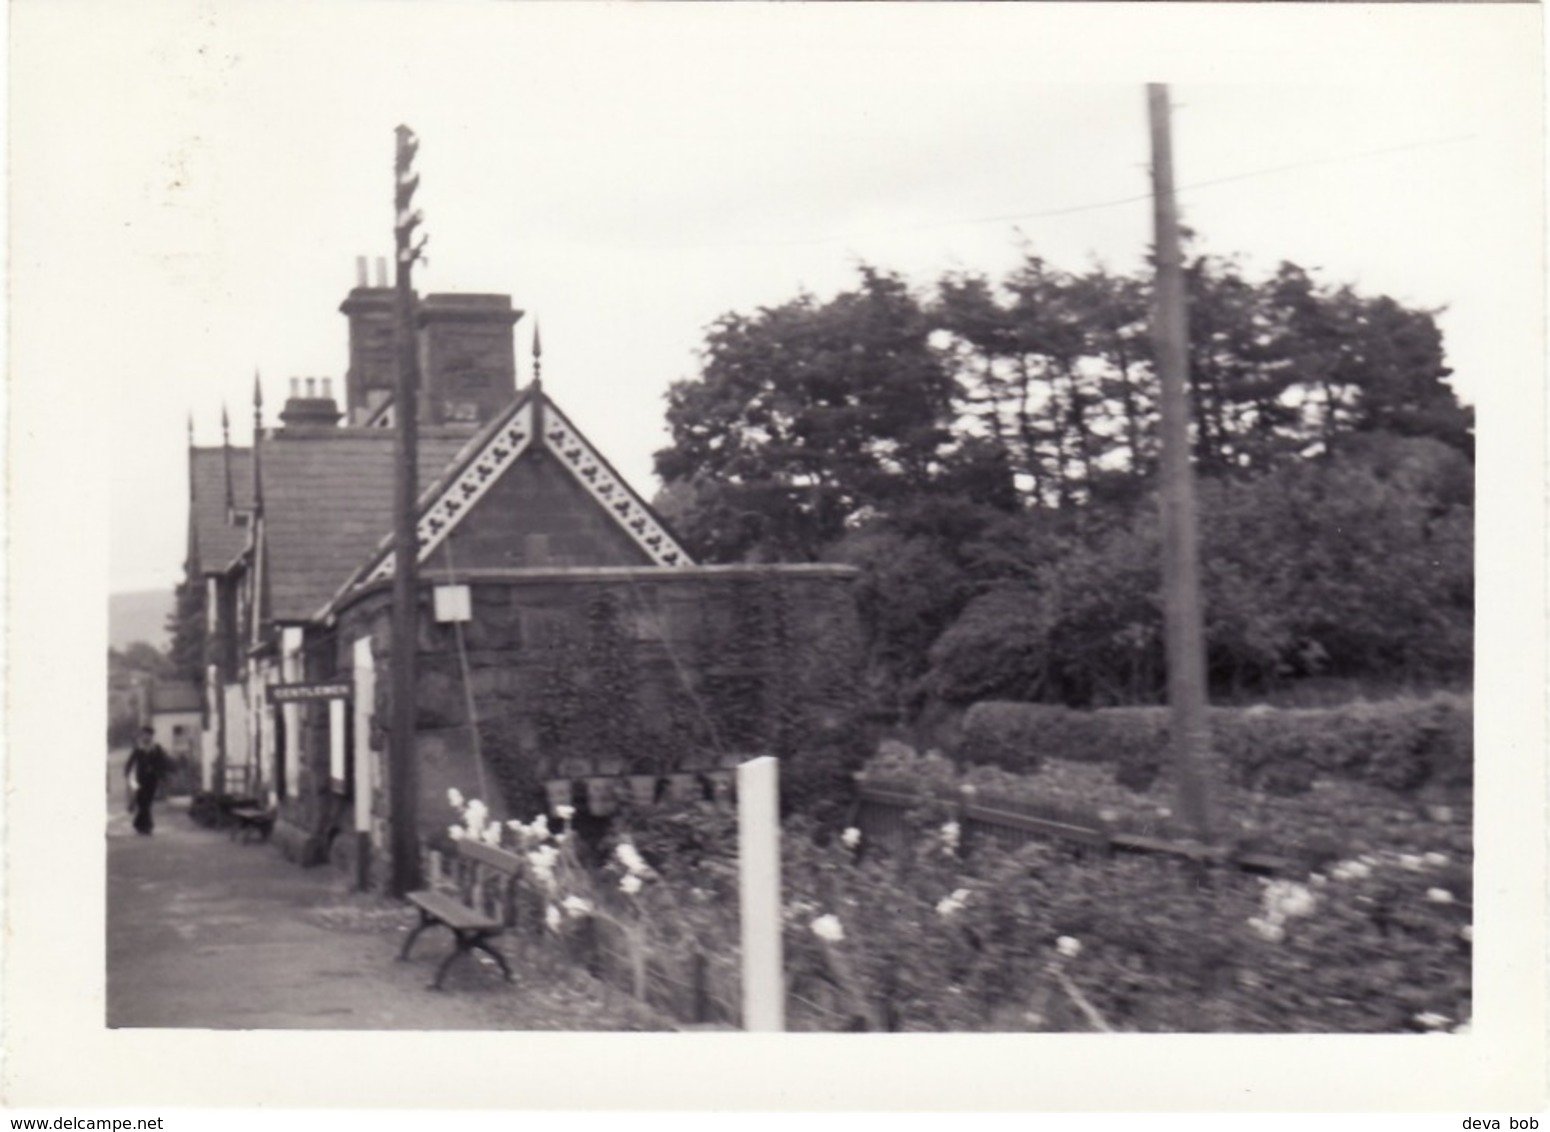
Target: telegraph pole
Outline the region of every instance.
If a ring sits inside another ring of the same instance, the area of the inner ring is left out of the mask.
[[[1188,333],[1173,176],[1169,96],[1166,84],[1148,84],[1156,255],[1156,305],[1153,335],[1161,388],[1162,465],[1161,521],[1168,695],[1171,711],[1172,755],[1182,819],[1201,843],[1211,844],[1216,836],[1206,769],[1211,739],[1206,715],[1205,668],[1195,503],[1190,455],[1187,350]]]
[[[396,319],[397,377],[394,408],[396,428],[395,559],[391,664],[393,712],[389,754],[391,892],[398,897],[421,886],[418,828],[419,775],[414,742],[416,719],[417,576],[418,548],[415,526],[417,492],[417,398],[419,381],[414,323],[413,265],[423,252],[425,237],[416,242],[413,235],[423,216],[410,206],[420,178],[412,169],[419,139],[406,125],[396,127],[395,179]]]

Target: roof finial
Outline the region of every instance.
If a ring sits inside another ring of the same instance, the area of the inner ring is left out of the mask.
[[[222,447],[225,481],[225,498],[227,517],[229,523],[234,512],[234,496],[231,463],[231,454],[229,434],[229,418],[226,404],[223,401],[222,412]]]
[[[191,450],[194,446],[194,426],[192,413],[190,409],[187,415],[187,433],[188,445]]]
[[[254,380],[254,387],[253,402],[255,409],[261,409],[263,404],[260,374],[259,370],[255,367]]]
[[[541,386],[542,347],[538,320],[535,316],[532,343],[533,367],[534,372],[533,381],[533,386]]]

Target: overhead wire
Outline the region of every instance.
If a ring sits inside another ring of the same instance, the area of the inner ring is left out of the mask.
[[[1152,200],[1152,193],[1148,191],[1127,196],[1040,210],[916,223],[834,235],[768,240],[740,240],[699,243],[658,245],[665,248],[764,247],[795,247],[844,242],[857,239],[946,228],[1050,218],[1112,208]],[[1424,140],[1351,153],[1304,160],[1192,182],[1175,188],[1176,194],[1307,168],[1353,161],[1452,144],[1473,139],[1477,135],[1465,134]]]

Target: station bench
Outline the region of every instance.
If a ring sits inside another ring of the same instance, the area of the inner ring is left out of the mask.
[[[477,949],[493,957],[508,982],[514,981],[514,975],[504,956],[489,942],[501,934],[512,919],[514,883],[524,864],[521,856],[469,840],[455,842],[448,857],[452,861],[455,887],[453,892],[429,888],[407,894],[407,899],[419,912],[419,922],[409,934],[398,957],[401,962],[407,960],[416,939],[427,928],[438,925],[448,928],[454,935],[455,949],[441,962],[430,989],[439,990],[449,968],[458,957]]]
[[[255,834],[261,841],[267,841],[271,836],[277,816],[275,809],[250,804],[229,807],[224,811],[231,824],[231,839],[247,841]]]

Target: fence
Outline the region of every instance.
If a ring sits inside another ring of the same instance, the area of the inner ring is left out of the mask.
[[[1082,854],[1130,852],[1157,854],[1232,865],[1249,872],[1271,874],[1302,871],[1298,862],[1277,855],[1254,852],[1230,853],[1223,849],[1138,834],[1113,827],[1090,812],[970,790],[925,792],[912,787],[866,780],[858,783],[851,821],[869,839],[897,843],[913,835],[915,823],[910,814],[926,805],[945,810],[958,823],[961,851],[969,852],[976,843],[991,842],[1014,848],[1034,841],[1054,842]]]
[[[517,950],[512,958],[542,966],[560,962],[584,970],[609,990],[618,990],[679,1022],[693,1026],[739,1026],[741,1013],[740,972],[737,953],[711,954],[692,944],[678,951],[648,946],[629,926],[605,915],[589,915],[558,937],[547,928],[545,915],[551,898],[523,872],[508,881],[492,876],[472,884],[455,859],[427,847],[422,853],[427,886],[455,891],[477,908],[506,925],[508,943]]]

